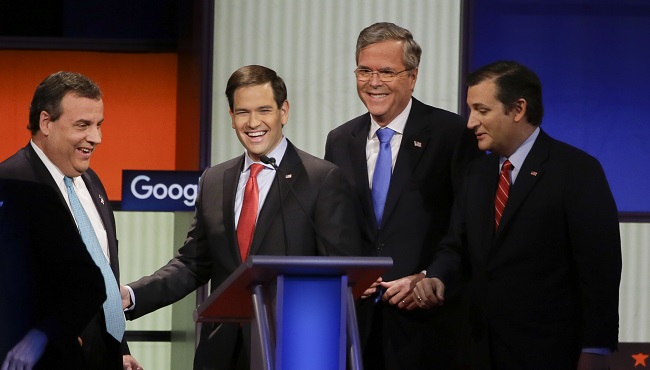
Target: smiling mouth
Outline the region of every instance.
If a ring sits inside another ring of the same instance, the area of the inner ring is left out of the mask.
[[[384,98],[388,96],[388,94],[384,94],[368,93],[368,94],[371,98],[380,99]]]
[[[89,154],[93,152],[93,149],[92,148],[88,149],[90,148],[78,148],[78,150],[85,154]]]
[[[253,132],[247,132],[246,135],[252,138],[255,138],[264,136],[266,133],[266,131],[257,131]]]

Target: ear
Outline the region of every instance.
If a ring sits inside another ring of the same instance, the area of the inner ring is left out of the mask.
[[[229,108],[228,112],[231,118],[231,128],[235,129],[236,128],[235,123],[235,118],[234,113],[233,113],[231,108]]]
[[[411,77],[410,84],[410,89],[411,93],[413,93],[417,79],[419,69],[417,67],[410,72],[410,79]]]
[[[281,121],[283,128],[288,121],[289,114],[289,110],[290,106],[288,100],[285,100],[281,107],[280,108]]]
[[[48,112],[44,111],[43,110],[40,114],[39,121],[39,127],[41,132],[46,136],[48,136],[50,131],[50,125],[53,121],[52,122],[51,117]]]
[[[519,122],[525,119],[526,115],[527,107],[527,102],[525,99],[521,98],[515,102],[513,110],[514,114],[514,120],[515,122]]]

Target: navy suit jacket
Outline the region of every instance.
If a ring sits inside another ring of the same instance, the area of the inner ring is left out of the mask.
[[[498,155],[492,154],[474,161],[469,167],[463,191],[455,204],[450,233],[441,244],[441,249],[428,271],[429,275],[440,277],[446,285],[453,286],[459,269],[463,268],[470,273],[471,319],[476,369],[517,369],[575,369],[581,349],[589,347],[616,348],[618,324],[618,293],[621,270],[621,252],[617,209],[603,170],[597,160],[580,150],[553,139],[541,131],[510,190],[510,194],[498,230],[494,231],[494,201],[498,179]]]
[[[431,263],[438,243],[447,231],[454,198],[460,190],[465,169],[470,160],[480,155],[475,138],[466,127],[464,119],[453,113],[424,104],[413,97],[411,110],[407,120],[388,192],[381,226],[376,224],[369,181],[366,154],[366,144],[371,122],[369,112],[357,117],[332,130],[327,137],[325,158],[341,168],[346,178],[353,186],[356,222],[361,232],[363,256],[387,256],[393,258],[393,268],[384,274],[383,280],[388,281],[419,273]],[[363,300],[357,310],[361,338],[364,342],[368,339],[375,314],[382,315],[382,335],[386,344],[383,351],[386,368],[406,368],[421,369],[427,366],[448,366],[440,359],[451,355],[447,347],[456,347],[453,337],[457,331],[450,316],[455,308],[425,312],[421,310],[407,311],[387,306],[379,313],[371,299]],[[430,359],[431,364],[425,365],[423,359]],[[447,343],[431,343],[438,339]]]
[[[283,255],[302,256],[325,255],[359,255],[358,231],[355,227],[348,184],[343,177],[339,168],[330,163],[297,149],[289,142],[279,168],[282,173],[277,173],[258,218],[250,251],[251,255]],[[212,167],[205,171],[201,178],[194,219],[184,244],[172,260],[153,274],[130,284],[135,296],[135,309],[127,314],[127,318],[134,319],[179,300],[210,280],[212,292],[242,264],[236,235],[234,214],[236,190],[245,159],[243,155]],[[195,369],[213,369],[230,368],[240,324],[203,324],[200,342],[195,358]],[[314,231],[308,218],[311,218],[320,237]],[[292,185],[295,195],[291,192],[287,183]]]
[[[48,344],[35,369],[87,369],[77,337],[99,309],[106,298],[102,274],[88,253],[75,225],[67,216],[67,212],[52,189],[42,184],[0,178],[0,279],[0,340],[0,362],[4,360],[8,351],[16,345],[30,329],[38,329],[48,337]]]
[[[97,314],[87,326],[81,336],[84,351],[87,359],[92,366],[109,369],[121,369],[122,360],[120,352],[127,355],[129,352],[126,340],[119,344],[106,332],[103,310],[99,309]],[[17,153],[0,163],[0,177],[10,178],[41,183],[49,186],[55,190],[60,200],[68,210],[68,215],[74,222],[74,218],[61,193],[50,173],[30,144],[21,149]],[[93,170],[89,168],[81,176],[87,187],[100,216],[107,234],[111,268],[119,285],[119,270],[118,247],[114,215],[106,192],[99,178]]]

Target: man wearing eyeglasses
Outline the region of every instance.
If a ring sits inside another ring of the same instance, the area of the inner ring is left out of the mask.
[[[356,68],[357,91],[368,112],[347,122],[330,132],[327,139],[325,158],[339,166],[354,188],[356,218],[362,237],[362,252],[369,256],[388,256],[393,258],[394,266],[365,291],[357,307],[365,369],[453,369],[461,367],[461,353],[465,350],[463,330],[456,328],[463,325],[461,306],[452,299],[439,310],[418,310],[411,293],[416,283],[425,277],[425,269],[431,261],[439,241],[447,231],[454,196],[460,189],[463,172],[468,162],[481,154],[474,137],[465,127],[465,120],[456,114],[426,105],[412,97],[418,74],[421,49],[409,31],[392,23],[376,23],[361,31],[356,46]]]

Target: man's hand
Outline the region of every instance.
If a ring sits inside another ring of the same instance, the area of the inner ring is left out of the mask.
[[[418,304],[413,300],[412,291],[418,282],[422,280],[426,275],[419,273],[418,274],[412,275],[388,282],[383,282],[379,285],[387,289],[384,294],[382,300],[398,307],[402,309],[412,310],[418,308]]]
[[[377,291],[377,286],[379,286],[382,281],[382,279],[380,276],[373,284],[362,293],[361,298],[361,299],[365,299],[368,298]]]
[[[143,370],[143,369],[135,359],[130,355],[123,355],[123,370]]]
[[[125,286],[121,285],[120,286],[120,290],[122,302],[122,308],[125,309],[129,308],[132,305],[129,291]]]
[[[35,329],[31,329],[8,353],[2,365],[1,370],[31,370],[42,356],[48,342],[47,336],[39,330]]]
[[[413,290],[412,298],[420,308],[427,309],[442,305],[444,302],[444,294],[445,286],[443,282],[437,278],[425,278],[418,282]]]

